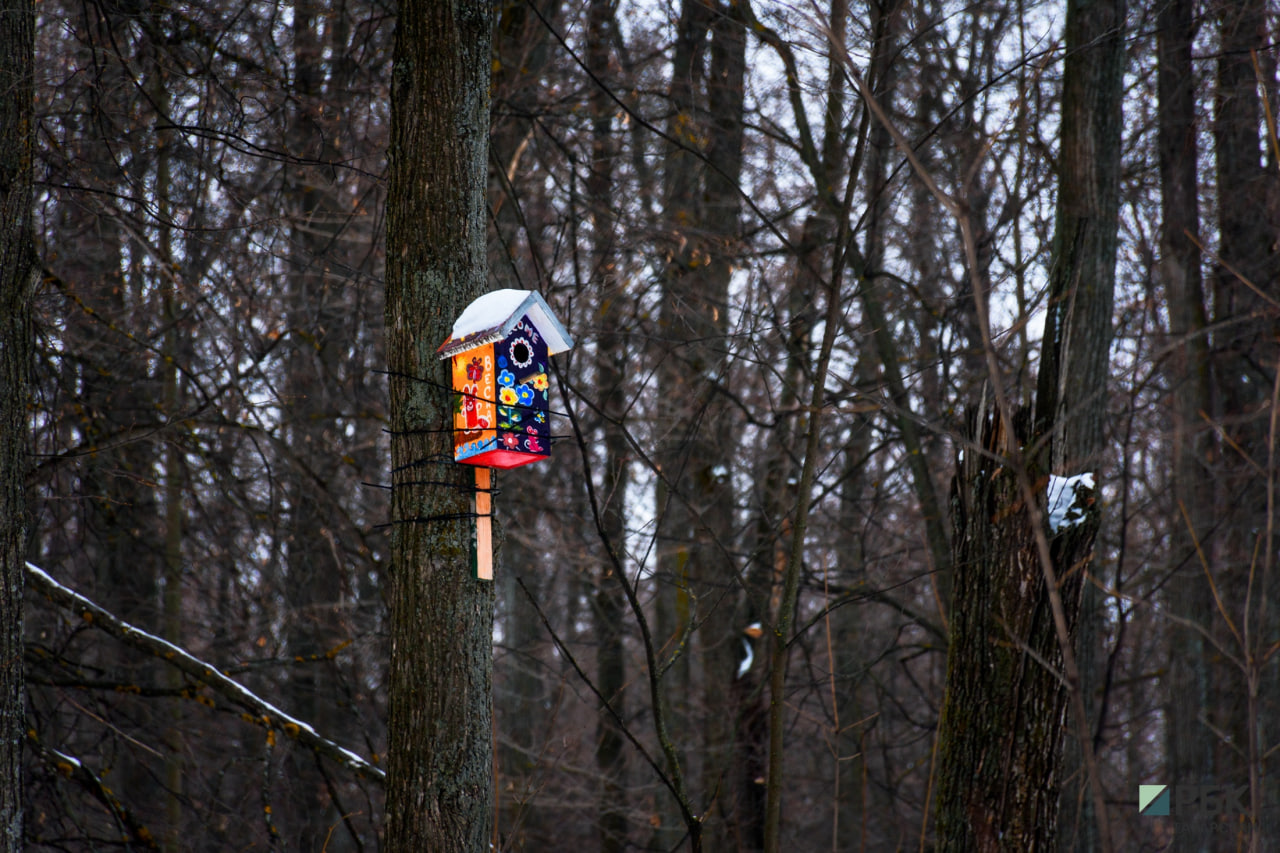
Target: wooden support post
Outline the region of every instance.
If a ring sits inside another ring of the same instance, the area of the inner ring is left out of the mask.
[[[487,467],[476,467],[476,491],[474,503],[476,515],[476,575],[479,580],[493,581],[493,570],[491,469]]]

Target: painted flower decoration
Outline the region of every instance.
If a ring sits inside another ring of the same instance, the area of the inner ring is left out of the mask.
[[[535,412],[535,421],[538,423],[546,423],[546,416],[544,412]]]
[[[499,374],[497,378],[499,385],[509,388],[515,384],[515,376],[509,371],[504,369]]]
[[[529,406],[533,403],[534,397],[534,391],[527,385],[520,385],[515,389],[519,398],[519,404],[522,406]]]
[[[509,387],[502,387],[499,392],[499,401],[504,405],[510,406],[518,403],[519,396],[513,388]]]
[[[518,449],[519,445],[519,439],[514,433],[505,433],[502,438],[505,448],[513,450]]]
[[[528,340],[522,336],[512,341],[509,350],[512,364],[518,368],[523,368],[529,366],[533,360],[533,350]]]
[[[539,373],[533,377],[531,383],[534,389],[540,391],[548,390],[549,384],[548,376],[544,373]]]

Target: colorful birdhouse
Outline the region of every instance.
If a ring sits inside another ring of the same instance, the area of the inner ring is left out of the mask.
[[[549,356],[573,347],[573,341],[539,293],[505,288],[485,294],[472,302],[455,322],[450,337],[437,349],[440,359],[452,358],[452,387],[456,393],[454,419],[455,461],[473,465],[509,469],[545,458],[550,453],[549,396]]]

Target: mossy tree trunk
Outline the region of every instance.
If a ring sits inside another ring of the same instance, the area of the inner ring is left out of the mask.
[[[391,640],[386,850],[395,851],[488,851],[492,824],[492,656],[493,586],[474,579],[470,558],[472,468],[452,464],[451,403],[446,369],[434,352],[450,331],[454,319],[485,287],[485,199],[493,4],[483,0],[408,0],[400,5],[393,66],[392,119],[387,212],[386,328],[389,367],[392,465]]]

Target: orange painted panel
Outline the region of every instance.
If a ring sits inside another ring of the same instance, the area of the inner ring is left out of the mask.
[[[495,402],[495,376],[493,344],[489,343],[452,356],[452,384],[456,395],[454,413],[454,432],[455,460],[461,462],[471,457],[498,447],[496,424],[497,414]]]

